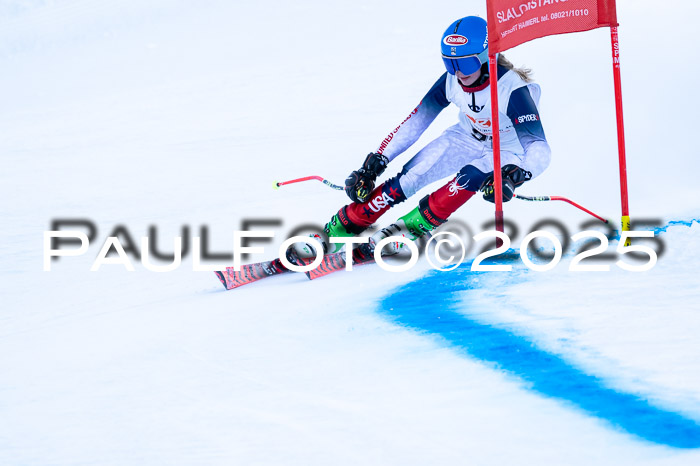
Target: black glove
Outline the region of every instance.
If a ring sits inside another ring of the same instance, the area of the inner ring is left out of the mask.
[[[345,190],[347,194],[353,202],[363,203],[367,201],[375,186],[376,178],[382,174],[385,170],[389,161],[384,155],[376,153],[370,153],[366,158],[361,168],[352,172],[347,178],[345,182]]]
[[[516,188],[532,178],[532,173],[521,168],[513,164],[509,164],[502,167],[502,198],[503,202],[507,202],[511,200],[514,195]],[[495,191],[493,186],[494,176],[492,172],[484,181],[479,189],[483,194],[483,198],[491,203],[495,202]]]

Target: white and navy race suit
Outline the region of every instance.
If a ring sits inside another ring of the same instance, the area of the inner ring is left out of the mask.
[[[468,182],[460,187],[476,192],[483,181],[493,170],[492,135],[490,92],[487,77],[484,72],[480,83],[472,87],[464,87],[453,74],[444,73],[428,92],[415,110],[390,134],[382,142],[377,151],[391,160],[414,144],[442,110],[452,103],[460,109],[459,122],[445,130],[443,134],[428,144],[405,164],[400,174],[386,183],[395,187],[399,185],[403,195],[393,203],[400,202],[428,184],[458,172],[468,174]],[[498,66],[498,92],[501,156],[502,165],[513,164],[531,172],[535,178],[549,166],[551,152],[546,140],[537,105],[540,97],[540,88],[538,84],[525,82],[517,73],[504,67]]]

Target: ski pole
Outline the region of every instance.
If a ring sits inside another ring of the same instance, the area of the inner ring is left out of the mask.
[[[276,189],[284,185],[290,184],[312,180],[316,180],[321,182],[325,185],[335,190],[341,190],[345,189],[342,186],[336,185],[325,179],[319,176],[309,176],[301,178],[278,182],[274,182],[273,187]]]
[[[568,203],[602,221],[607,224],[609,221],[585,208],[578,204],[566,198],[559,196],[526,196],[515,194],[514,197],[518,199],[529,201],[563,201]]]
[[[561,201],[566,202],[600,220],[607,224],[609,221],[578,204],[566,198],[559,196],[526,196],[515,194],[514,197],[518,199],[529,201]],[[325,179],[319,176],[308,176],[301,178],[278,182],[273,183],[274,188],[277,189],[284,185],[307,181],[316,180],[333,189],[338,190],[343,190],[343,186],[336,185]]]

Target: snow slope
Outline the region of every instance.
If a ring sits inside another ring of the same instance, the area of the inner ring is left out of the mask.
[[[340,182],[408,113],[443,70],[435,39],[455,17],[485,13],[484,2],[357,2],[333,5],[321,1],[249,3],[115,0],[11,1],[0,2],[0,199],[0,464],[513,464],[696,464],[700,459],[699,293],[697,276],[700,246],[697,174],[700,165],[686,131],[678,132],[676,124],[693,121],[699,97],[685,88],[698,67],[676,43],[696,44],[693,21],[700,9],[694,2],[675,2],[662,12],[650,1],[618,2],[632,214],[662,227],[681,219],[658,234],[666,249],[650,272],[568,273],[569,256],[553,271],[536,274],[516,262],[514,272],[473,274],[466,265],[450,273],[434,272],[423,258],[410,272],[391,274],[373,265],[310,282],[292,273],[225,293],[212,273],[192,271],[192,253],[174,273],[150,273],[134,259],[134,273],[114,264],[88,271],[108,234],[121,224],[136,241],[154,224],[160,250],[172,251],[172,240],[186,225],[194,237],[207,225],[211,252],[231,252],[232,234],[247,219],[278,219],[274,241],[249,260],[272,257],[287,233],[302,223],[322,224],[346,199],[314,182],[272,191],[272,181],[316,173]],[[542,116],[555,156],[549,171],[520,190],[525,194],[561,194],[615,220],[619,216],[614,118],[607,30],[536,40],[507,53],[512,61],[532,67],[543,88]],[[60,218],[88,219],[97,226],[97,236],[84,256],[61,258],[43,272],[43,232]],[[558,218],[573,235],[589,218],[564,203],[507,203],[505,215],[519,226],[514,245],[541,219]],[[492,205],[474,199],[455,216],[476,232],[490,218]],[[455,120],[455,109],[446,110],[418,143],[419,147]],[[428,188],[387,215],[387,223],[412,208]],[[663,31],[663,38],[650,40],[648,31]],[[416,149],[397,160],[397,170]]]

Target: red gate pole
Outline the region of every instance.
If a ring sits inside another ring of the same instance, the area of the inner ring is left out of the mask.
[[[497,231],[504,232],[504,220],[502,200],[502,176],[501,171],[500,148],[499,115],[497,81],[497,54],[489,55],[491,106],[492,140],[494,175],[494,192],[495,214],[495,226]],[[496,242],[500,247],[500,241]]]
[[[617,126],[619,161],[620,184],[621,194],[621,223],[622,231],[630,231],[630,223],[628,199],[628,191],[626,161],[622,97],[621,84],[620,61],[620,55],[618,35],[618,26],[611,26],[611,37],[615,99]]]

